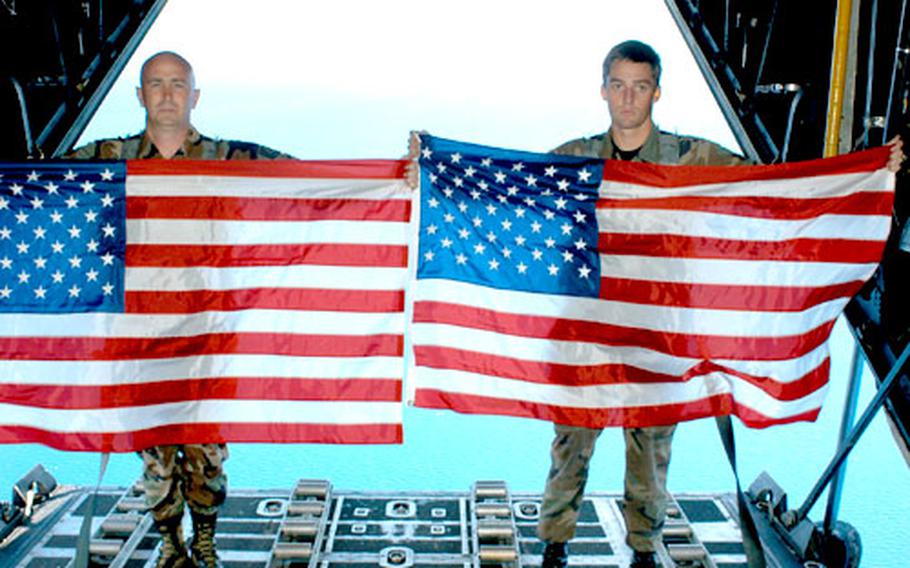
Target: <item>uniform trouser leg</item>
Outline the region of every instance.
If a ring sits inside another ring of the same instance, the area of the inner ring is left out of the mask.
[[[229,456],[224,444],[205,444],[201,445],[172,445],[151,447],[138,452],[143,461],[143,481],[146,503],[157,522],[183,515],[184,504],[188,503],[191,509],[202,514],[213,515],[226,496],[227,481],[223,469],[223,461]]]
[[[538,536],[543,540],[549,542],[568,542],[574,535],[588,474],[589,463],[593,453],[595,444],[602,430],[567,426],[555,424],[555,435],[551,448],[551,465],[542,502],[538,526]]]
[[[207,516],[217,515],[218,506],[222,504],[226,498],[227,484],[227,478],[223,468],[223,463],[228,457],[227,445],[222,444],[204,444],[200,445],[184,445],[185,458],[183,464],[183,471],[185,498],[188,506],[193,512]]]
[[[182,516],[184,507],[183,493],[180,476],[178,470],[178,462],[180,446],[174,445],[149,447],[138,452],[143,462],[143,482],[146,504],[156,521],[160,522]]]
[[[641,551],[654,551],[660,542],[669,496],[666,487],[667,474],[671,453],[672,438],[676,425],[656,427],[624,429],[626,447],[626,466],[623,511],[627,529],[626,543],[634,549]]]

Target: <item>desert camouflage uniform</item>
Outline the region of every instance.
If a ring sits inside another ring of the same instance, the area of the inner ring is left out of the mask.
[[[144,463],[143,480],[146,503],[157,522],[182,515],[185,502],[194,512],[213,516],[226,497],[227,481],[222,464],[229,456],[226,444],[158,445],[138,452]],[[191,126],[184,144],[171,159],[229,160],[283,159],[292,157],[267,147],[249,142],[213,139],[202,135]],[[129,137],[100,140],[81,147],[68,154],[67,158],[84,159],[164,159],[147,134],[143,132]]]
[[[669,495],[666,489],[667,472],[670,459],[672,438],[676,425],[624,429],[626,455],[623,512],[627,528],[627,544],[638,551],[654,551],[660,541]],[[539,537],[546,542],[568,542],[574,535],[594,446],[602,430],[554,424],[556,434],[551,449],[552,464],[545,489],[538,528]],[[654,128],[633,161],[661,164],[696,165],[739,165],[749,163],[746,159],[706,140],[662,132]],[[554,153],[609,159],[620,159],[608,132],[597,136],[573,140],[555,148]]]
[[[751,163],[741,156],[733,153],[714,143],[703,139],[689,136],[682,136],[660,131],[654,128],[633,161],[658,164],[731,166]],[[608,132],[588,138],[581,138],[570,141],[553,150],[553,153],[586,157],[599,157],[605,159],[620,159]]]
[[[171,159],[216,160],[245,160],[290,158],[292,157],[265,146],[241,141],[213,139],[202,135],[191,126],[184,144]],[[162,159],[163,157],[144,131],[131,137],[99,140],[76,149],[66,156],[69,158],[82,159]]]

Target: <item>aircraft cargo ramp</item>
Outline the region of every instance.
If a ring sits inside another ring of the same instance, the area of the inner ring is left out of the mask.
[[[542,546],[535,533],[541,495],[510,492],[505,482],[480,480],[464,492],[370,492],[337,490],[324,480],[300,480],[294,488],[270,490],[239,490],[231,492],[220,514],[217,536],[220,555],[226,568],[270,568],[300,566],[328,568],[405,567],[501,567],[540,566]],[[664,533],[664,547],[660,552],[665,566],[716,568],[742,568],[746,566],[733,495],[677,494]],[[12,568],[62,568],[73,565],[81,525],[90,505],[92,489],[61,486],[33,517],[31,526],[21,527],[0,546],[0,564]],[[130,488],[102,488],[95,498],[89,565],[134,568],[153,566],[160,539],[150,516],[145,510],[139,482]],[[628,566],[631,551],[625,546],[620,494],[592,493],[583,502],[577,536],[570,545],[571,565],[607,568]]]

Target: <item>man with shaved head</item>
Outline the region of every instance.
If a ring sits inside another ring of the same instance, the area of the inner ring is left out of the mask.
[[[200,90],[196,88],[193,68],[185,58],[174,52],[164,51],[152,56],[142,65],[140,83],[137,94],[140,104],[146,111],[146,127],[144,131],[129,137],[100,140],[76,149],[67,157],[83,159],[230,159],[274,159],[291,157],[270,148],[247,142],[213,139],[202,135],[191,125],[190,116],[200,97]]]
[[[220,443],[157,446],[138,452],[144,463],[143,481],[147,506],[151,510],[162,539],[157,568],[175,568],[195,566],[209,568],[221,565],[215,549],[215,529],[219,505],[225,500],[227,482],[222,465],[228,456],[227,446]],[[74,150],[68,157],[80,159],[195,159],[202,160],[277,159],[291,157],[270,148],[247,142],[213,139],[202,135],[191,125],[190,116],[200,97],[191,64],[176,52],[164,51],[151,56],[143,65],[137,94],[140,104],[146,110],[146,125],[144,131],[129,137],[100,140]],[[185,504],[189,507],[193,524],[193,541],[188,550],[183,538],[182,523]]]

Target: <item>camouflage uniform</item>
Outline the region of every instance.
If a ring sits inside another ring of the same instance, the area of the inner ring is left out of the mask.
[[[137,452],[144,462],[143,481],[146,503],[157,522],[182,515],[185,501],[193,512],[213,516],[226,496],[227,479],[222,465],[229,455],[225,444],[188,444],[157,446]],[[184,143],[172,159],[227,160],[284,159],[292,157],[259,144],[240,141],[213,139],[202,135],[191,126]],[[66,156],[76,159],[164,159],[149,137],[143,132],[129,137],[100,140],[80,147]]]
[[[657,164],[730,166],[748,164],[748,160],[739,155],[735,154],[712,142],[696,137],[675,135],[654,128],[636,156],[631,161]],[[581,138],[570,141],[553,150],[553,153],[586,157],[599,157],[605,159],[620,159],[619,155],[608,132],[588,138]]]
[[[259,144],[240,141],[213,139],[202,135],[191,126],[184,144],[171,159],[218,160],[288,159],[292,157]],[[129,137],[99,140],[76,149],[65,157],[76,159],[164,159],[145,131]]]
[[[638,551],[654,551],[660,541],[669,495],[666,489],[666,480],[671,451],[672,438],[676,424],[645,428],[625,428],[626,460],[623,512],[627,529],[626,544]],[[554,424],[556,434],[551,449],[552,464],[545,489],[538,528],[539,537],[546,542],[567,542],[573,537],[588,475],[588,469],[596,441],[603,430]],[[662,132],[655,127],[632,161],[661,164],[696,165],[739,165],[749,163],[746,159],[706,140]],[[609,159],[621,159],[608,132],[593,137],[573,140],[555,148],[554,153]]]

